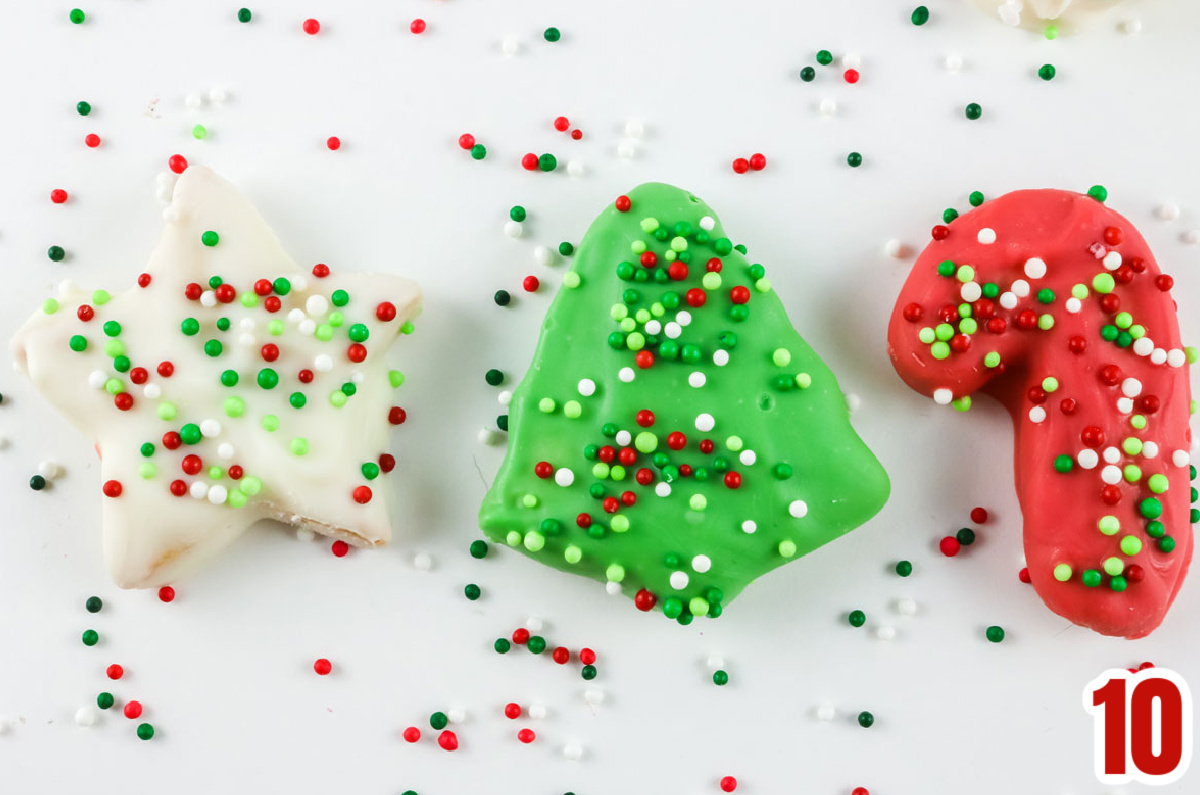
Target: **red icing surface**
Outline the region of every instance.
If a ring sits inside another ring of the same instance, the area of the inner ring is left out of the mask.
[[[1169,278],[1162,275],[1144,239],[1127,220],[1089,196],[1059,190],[1031,190],[1006,194],[958,218],[921,253],[899,297],[888,328],[889,354],[898,373],[913,389],[928,395],[948,388],[956,401],[979,390],[996,398],[1006,407],[1014,421],[1016,486],[1024,518],[1024,544],[1031,583],[1051,611],[1106,635],[1138,638],[1160,625],[1186,574],[1192,553],[1190,468],[1175,461],[1176,451],[1190,451],[1190,390]],[[1029,283],[1030,291],[1008,308],[982,297],[971,305],[978,330],[963,334],[956,308],[963,303],[959,278],[939,275],[937,266],[945,261],[972,266],[977,284],[996,283],[1002,296],[1020,278]],[[1142,355],[1148,344],[1121,346],[1100,334],[1126,312],[1158,350]],[[938,360],[918,334],[945,322],[944,313],[954,327],[947,358]],[[1174,551],[1164,552],[1140,506],[1148,497],[1160,501],[1165,535],[1175,541]],[[1105,483],[1106,450],[1118,468],[1140,467],[1140,480]],[[1125,590],[1116,590],[1102,563],[1112,557],[1122,562]],[[1154,456],[1127,453],[1122,445],[1130,437],[1158,445]],[[1069,313],[1065,303],[1078,283],[1089,289],[1077,313]],[[1046,275],[1034,279],[1025,274],[1026,261],[1036,257],[1045,261]],[[1116,285],[1105,295],[1092,286],[1097,274],[1111,274]],[[1121,530],[1109,536],[1097,524],[1104,516],[1117,517]],[[1168,490],[1155,495],[1147,481],[1156,473],[1167,477]],[[1079,453],[1093,449],[1100,459],[1093,469],[1082,468]],[[1120,547],[1127,535],[1141,542],[1141,550],[1129,556]],[[1082,575],[1088,569],[1102,575],[1100,585],[1085,586]],[[1073,461],[1070,472],[1056,472],[1055,460],[1065,454]],[[1053,574],[1062,563],[1071,566],[1071,578],[1062,583]],[[980,229],[995,230],[995,243],[979,242]],[[1055,294],[1050,304],[1038,301],[1038,291],[1049,288]],[[1036,324],[1043,314],[1053,317],[1054,326],[1046,331]],[[1000,366],[985,366],[989,351],[1001,355]],[[1056,390],[1042,389],[1047,376],[1058,380]],[[1120,265],[1102,258],[1111,251],[1120,253]],[[1037,406],[1046,412],[1038,423],[1029,413]],[[1133,416],[1146,417],[1141,431],[1130,422]]]

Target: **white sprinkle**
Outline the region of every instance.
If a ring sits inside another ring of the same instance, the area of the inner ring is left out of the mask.
[[[48,460],[38,463],[38,473],[48,480],[53,480],[61,476],[62,472],[62,468],[56,463]]]
[[[1133,378],[1126,378],[1122,383],[1121,387],[1123,394],[1129,397],[1136,397],[1142,392],[1143,386],[1140,380]]]
[[[814,714],[817,719],[823,722],[831,722],[835,719],[837,714],[834,706],[826,703],[821,705],[816,708]]]
[[[239,334],[238,339],[239,344],[245,347],[250,347],[254,345],[257,340],[253,334],[244,332]]]
[[[308,315],[315,317],[319,317],[327,312],[329,307],[329,302],[323,295],[315,294],[308,297],[305,307]]]
[[[685,310],[677,313],[675,319],[676,322],[682,327],[687,327],[692,321],[691,313]]]
[[[706,433],[712,430],[715,426],[715,420],[710,413],[702,413],[695,418],[695,428],[700,431]]]
[[[554,263],[554,253],[548,247],[541,245],[537,245],[533,251],[533,257],[536,264],[543,266],[548,266]]]
[[[198,425],[203,436],[210,438],[219,435],[221,431],[221,426],[218,420],[212,419],[205,419]]]
[[[196,92],[190,92],[185,96],[184,101],[185,106],[190,110],[197,110],[201,108],[203,104],[203,96]]]
[[[591,378],[584,378],[579,381],[577,385],[577,390],[581,396],[589,397],[596,393],[596,384]]]
[[[1153,351],[1154,347],[1153,340],[1148,337],[1143,336],[1134,341],[1132,347],[1133,352],[1140,356],[1147,356]]]
[[[194,481],[189,488],[189,492],[192,497],[196,499],[203,499],[207,496],[208,490],[208,486],[201,481]]]
[[[214,290],[207,290],[201,293],[200,300],[201,305],[207,308],[211,308],[216,306],[218,302]]]
[[[224,87],[218,86],[210,89],[209,94],[209,100],[215,104],[223,104],[228,98],[228,91]]]
[[[730,355],[727,349],[719,349],[713,353],[713,364],[719,367],[723,367],[727,365],[730,359]]]
[[[831,118],[837,114],[837,101],[830,97],[821,99],[818,105],[818,112],[822,118]]]
[[[173,198],[173,186],[160,184],[156,186],[155,195],[158,200],[164,203],[170,203]]]
[[[1158,218],[1167,222],[1172,222],[1178,219],[1180,214],[1180,210],[1177,204],[1168,202],[1164,202],[1157,207],[1155,212]]]
[[[412,565],[416,570],[425,572],[430,571],[433,567],[433,560],[430,554],[426,552],[417,552],[412,559]]]
[[[626,447],[632,442],[632,435],[630,431],[626,430],[619,430],[614,439],[619,446]]]
[[[1166,363],[1167,359],[1167,352],[1165,349],[1156,347],[1150,355],[1150,360],[1153,364],[1160,365]]]
[[[350,375],[350,381],[355,384],[360,385],[363,383],[365,377],[363,372],[359,370],[353,370]]]
[[[530,704],[527,711],[530,718],[538,720],[546,718],[547,710],[545,705],[539,702],[535,702]]]
[[[1016,307],[1018,302],[1017,296],[1013,292],[1007,291],[1000,295],[999,302],[1002,307],[1006,309],[1012,309]]]
[[[314,369],[323,373],[332,371],[333,363],[331,356],[327,354],[318,354],[314,359]]]
[[[1103,459],[1107,464],[1114,465],[1120,462],[1122,455],[1121,450],[1118,448],[1110,445],[1102,450],[1102,455]]]
[[[805,501],[798,499],[790,502],[788,508],[789,515],[794,518],[801,518],[805,517],[808,511],[808,507]]]
[[[509,238],[517,239],[523,236],[524,229],[522,224],[515,221],[510,220],[505,223],[504,232]]]
[[[862,398],[856,393],[845,393],[844,396],[849,414],[854,414],[861,408],[862,402]]]
[[[1087,470],[1092,470],[1099,464],[1099,456],[1094,449],[1087,448],[1080,451],[1077,455],[1077,462],[1082,469]]]
[[[977,239],[980,244],[988,245],[995,244],[997,237],[997,235],[994,229],[985,227],[980,229],[977,235]]]
[[[1121,22],[1119,26],[1119,30],[1126,35],[1136,35],[1142,30],[1142,22],[1137,18],[1131,18]]]
[[[563,757],[569,761],[577,761],[581,759],[583,755],[583,749],[580,743],[576,740],[569,740],[563,747],[562,751]]]
[[[1122,265],[1122,257],[1120,253],[1114,250],[1110,250],[1104,257],[1102,261],[1103,267],[1109,271],[1115,271]]]
[[[1157,443],[1152,441],[1146,441],[1143,445],[1142,456],[1147,459],[1153,459],[1157,457],[1159,451],[1159,447]]]
[[[692,569],[697,573],[702,574],[708,572],[711,568],[711,560],[708,556],[701,554],[694,556],[691,562]]]
[[[676,339],[682,334],[682,328],[676,321],[669,321],[664,328],[664,334],[669,339]]]
[[[1185,232],[1181,235],[1181,241],[1186,244],[1193,245],[1200,243],[1200,230],[1196,229],[1192,229]]]
[[[293,324],[298,323],[306,317],[304,310],[298,307],[293,307],[288,313],[286,319]]]
[[[744,449],[739,455],[739,460],[742,465],[747,467],[752,466],[756,463],[757,457],[755,451],[750,449]]]
[[[1026,297],[1030,294],[1031,288],[1028,282],[1022,279],[1018,279],[1013,282],[1010,288],[1013,294],[1020,298]]]
[[[1177,467],[1182,468],[1190,466],[1190,455],[1188,451],[1183,449],[1176,449],[1172,454],[1172,463]]]
[[[454,724],[461,724],[466,721],[467,714],[465,709],[461,706],[456,705],[448,709],[446,713],[448,720]]]
[[[874,632],[876,639],[883,641],[892,641],[896,636],[896,631],[894,627],[889,625],[883,625],[876,628]]]
[[[1046,274],[1047,270],[1047,266],[1044,260],[1038,257],[1034,257],[1026,260],[1024,267],[1024,275],[1030,279],[1042,279]]]
[[[228,497],[228,490],[223,486],[218,484],[212,486],[209,490],[207,497],[210,503],[217,505],[224,504]]]
[[[1122,479],[1122,472],[1119,467],[1110,465],[1101,469],[1101,478],[1103,482],[1109,485],[1115,485],[1120,483]]]
[[[1065,301],[1065,309],[1070,314],[1076,314],[1080,312],[1082,308],[1082,303],[1079,298],[1071,297]]]
[[[963,301],[974,303],[982,296],[982,287],[976,282],[972,281],[963,284],[960,289],[960,294]]]
[[[606,697],[605,693],[602,689],[595,687],[589,687],[585,690],[584,699],[586,703],[592,706],[597,706],[603,703]]]
[[[568,468],[564,467],[558,469],[554,475],[554,479],[557,485],[564,487],[570,486],[574,483],[575,477],[574,472]]]
[[[225,460],[229,460],[233,458],[236,452],[234,445],[228,442],[224,442],[218,445],[217,453],[220,458]]]
[[[687,573],[683,571],[673,571],[669,578],[669,583],[672,589],[677,590],[682,590],[687,587],[689,581],[689,577]]]
[[[582,162],[572,159],[567,162],[567,172],[570,177],[578,178],[584,176],[586,169]]]
[[[688,382],[691,387],[696,388],[700,388],[706,385],[706,375],[700,371],[694,371],[688,375]]]
[[[753,520],[744,520],[741,525],[741,530],[746,534],[754,534],[757,529],[757,523]]]
[[[646,333],[656,335],[662,332],[662,325],[660,321],[656,320],[649,320],[644,327]]]
[[[895,603],[895,611],[901,615],[908,616],[914,616],[917,612],[917,603],[913,599],[905,597],[897,599]]]
[[[1186,353],[1181,349],[1175,348],[1168,351],[1166,361],[1169,367],[1175,368],[1182,367],[1186,362]]]
[[[316,539],[316,533],[310,529],[303,527],[298,527],[295,531],[295,536],[298,541],[305,542],[310,542]]]
[[[88,382],[91,387],[97,389],[101,389],[104,387],[107,380],[107,375],[102,371],[96,370],[89,373]]]
[[[1014,27],[1020,25],[1020,17],[1023,6],[1020,0],[1009,0],[998,7],[997,11],[1000,19],[1003,23]]]
[[[725,661],[722,656],[713,654],[709,656],[706,661],[707,668],[711,671],[722,669],[725,667]]]
[[[637,148],[636,141],[625,139],[620,142],[617,147],[617,154],[620,158],[628,160],[634,158],[637,153]]]
[[[618,371],[618,379],[624,383],[631,383],[635,378],[635,371],[629,367],[625,367]]]
[[[856,69],[860,68],[862,61],[861,55],[859,53],[851,51],[841,56],[840,62],[844,69]]]
[[[885,242],[883,249],[886,256],[897,259],[904,258],[907,254],[907,249],[900,240],[893,238]]]
[[[511,36],[507,36],[502,39],[500,47],[503,54],[507,56],[512,56],[518,53],[520,46],[518,40]]]
[[[288,278],[291,286],[291,291],[296,292],[304,292],[308,287],[308,282],[307,277],[300,275],[290,275],[285,278]]]
[[[1116,402],[1116,406],[1119,413],[1123,415],[1127,415],[1132,413],[1134,407],[1133,400],[1127,397],[1119,397]]]
[[[143,394],[147,399],[156,400],[161,397],[161,386],[156,383],[146,383],[143,388]]]
[[[508,406],[511,402],[513,395],[512,390],[505,389],[497,393],[497,399],[499,404],[503,406]]]
[[[660,497],[668,497],[671,493],[672,489],[669,483],[664,481],[657,484],[656,483],[655,490],[656,495]]]
[[[942,387],[935,389],[932,396],[935,403],[939,405],[949,405],[953,399],[953,393],[951,389]]]
[[[951,53],[945,56],[943,60],[943,65],[946,70],[952,73],[957,73],[961,71],[964,65],[963,59],[960,55]]]
[[[1028,413],[1028,417],[1031,422],[1035,424],[1039,424],[1045,421],[1046,417],[1046,410],[1041,406],[1033,406]]]
[[[477,435],[477,439],[480,444],[491,446],[499,440],[499,434],[494,430],[485,427],[480,429]]]
[[[624,130],[626,136],[633,138],[642,138],[645,133],[645,129],[644,124],[641,119],[635,118],[631,118],[626,122]]]
[[[614,581],[608,581],[605,585],[606,593],[611,596],[616,596],[621,594],[621,584]]]
[[[702,230],[711,232],[715,227],[715,220],[710,216],[706,215],[699,220],[699,225]]]
[[[89,705],[81,707],[76,711],[74,718],[76,725],[86,728],[94,726],[98,720],[99,714],[99,710],[95,707]]]

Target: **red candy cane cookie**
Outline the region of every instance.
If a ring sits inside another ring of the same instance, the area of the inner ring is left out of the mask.
[[[1145,241],[1131,223],[1104,205],[1102,187],[1086,195],[1056,190],[1031,190],[1008,193],[933,231],[933,240],[919,257],[899,297],[888,328],[889,352],[897,372],[913,389],[965,411],[979,389],[1001,401],[1012,417],[1016,433],[1016,484],[1024,519],[1024,545],[1031,584],[1052,611],[1102,634],[1138,638],[1160,625],[1184,578],[1192,555],[1193,496],[1189,420],[1191,405],[1187,367],[1196,353],[1181,346],[1170,277],[1161,273]]]

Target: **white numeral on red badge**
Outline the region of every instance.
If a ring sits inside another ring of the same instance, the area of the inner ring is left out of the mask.
[[[1192,756],[1193,722],[1191,693],[1186,683],[1176,672],[1163,668],[1150,668],[1133,673],[1122,669],[1110,669],[1087,684],[1083,692],[1083,707],[1094,719],[1094,765],[1097,778],[1105,785],[1120,785],[1133,781],[1151,785],[1166,785],[1178,780],[1187,770]]]

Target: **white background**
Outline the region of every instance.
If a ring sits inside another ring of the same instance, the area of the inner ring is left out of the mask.
[[[1200,585],[1187,582],[1161,630],[1138,642],[1104,638],[1054,617],[1015,576],[1022,559],[1007,417],[988,400],[964,417],[909,392],[893,374],[885,353],[886,318],[911,262],[882,254],[891,237],[919,248],[946,205],[965,209],[967,192],[1106,184],[1112,205],[1139,227],[1176,283],[1185,343],[1200,334],[1200,249],[1182,239],[1200,224],[1195,101],[1200,3],[1129,4],[1085,34],[1052,41],[1003,26],[964,4],[933,0],[928,26],[909,25],[910,2],[519,1],[255,2],[253,23],[236,23],[236,3],[90,0],[86,25],[70,25],[65,3],[5,3],[0,16],[0,338],[6,339],[62,278],[112,289],[131,283],[159,235],[155,179],[174,151],[219,170],[255,201],[300,264],[415,276],[428,295],[417,333],[397,346],[410,421],[396,434],[398,538],[389,548],[335,560],[325,542],[303,543],[275,525],[256,528],[164,605],[153,592],[117,592],[101,570],[98,472],[88,441],[58,418],[19,375],[0,373],[0,486],[5,514],[0,540],[0,791],[19,793],[262,792],[715,793],[720,776],[737,775],[741,793],[916,795],[1026,791],[1056,795],[1110,792],[1092,778],[1092,726],[1081,706],[1081,687],[1103,670],[1151,660],[1199,683]],[[472,561],[476,507],[504,452],[475,438],[502,410],[482,374],[492,366],[520,378],[562,269],[535,265],[532,246],[578,239],[597,212],[618,194],[649,179],[671,181],[704,197],[768,271],[794,322],[861,403],[853,422],[892,474],[893,499],[869,525],[752,585],[720,618],[683,628],[505,549]],[[497,657],[490,644],[534,615],[551,643],[596,648],[604,704],[588,706],[576,663],[563,667],[521,651]],[[159,735],[145,744],[116,709],[84,729],[72,717],[102,689],[142,702]],[[821,47],[862,56],[862,82],[847,86],[832,66],[807,85],[796,76]],[[935,549],[977,503],[993,511],[976,544],[951,561]],[[429,712],[463,707],[459,751],[447,755],[429,737]],[[585,163],[585,177],[522,172],[517,160],[527,150]],[[544,290],[500,310],[489,297],[535,272]],[[24,485],[44,459],[61,463],[67,474],[40,494]],[[616,156],[629,118],[647,126],[632,160]],[[504,720],[505,702],[544,703],[545,719]],[[529,208],[524,240],[502,235],[509,205]],[[184,96],[220,86],[229,100],[188,111]],[[735,176],[730,160],[765,152],[766,171]],[[490,150],[476,163],[455,143],[468,130]],[[732,682],[714,688],[705,660],[723,655]],[[586,132],[579,143],[550,127],[561,113]],[[854,607],[868,612],[867,627],[853,630],[843,618]],[[1163,201],[1183,209],[1174,224],[1154,217]],[[427,729],[415,747],[398,738],[410,723]],[[1009,630],[999,646],[982,639],[989,623]],[[1125,36],[1116,24],[1136,14],[1143,32]],[[901,557],[917,567],[906,581],[890,572]],[[312,674],[315,657],[333,660],[334,676]],[[561,756],[569,739],[585,748],[578,763]],[[324,23],[316,38],[299,30],[308,15]],[[121,683],[103,678],[111,661],[127,668]],[[1060,72],[1050,84],[1034,75],[1049,60]],[[816,105],[834,97],[838,115],[822,120]],[[479,603],[462,598],[467,581],[485,588]],[[967,101],[983,104],[981,121],[962,118]],[[95,617],[82,608],[93,593],[107,602]],[[88,626],[103,636],[94,649],[78,642]],[[51,243],[69,250],[65,263],[46,260]],[[539,35],[551,23],[565,34],[552,46]],[[837,708],[832,723],[813,718],[821,703]],[[916,600],[917,616],[896,612],[898,598]],[[869,731],[853,719],[864,708],[877,716]],[[55,186],[72,194],[63,207],[47,199]],[[413,568],[415,553],[432,555],[432,571]],[[964,58],[960,74],[943,68],[948,53]],[[1167,791],[1195,791],[1195,771]],[[539,735],[528,747],[514,737],[526,725]],[[866,157],[858,171],[844,165],[851,149]],[[430,24],[422,37],[407,32],[418,15]],[[509,58],[499,44],[510,35],[522,48]],[[193,123],[209,126],[207,141],[190,138]],[[883,624],[897,630],[891,643],[872,634]],[[73,111],[81,98],[96,109],[85,119]],[[98,150],[82,145],[89,131],[103,136]],[[324,149],[328,135],[342,136],[342,151]]]

